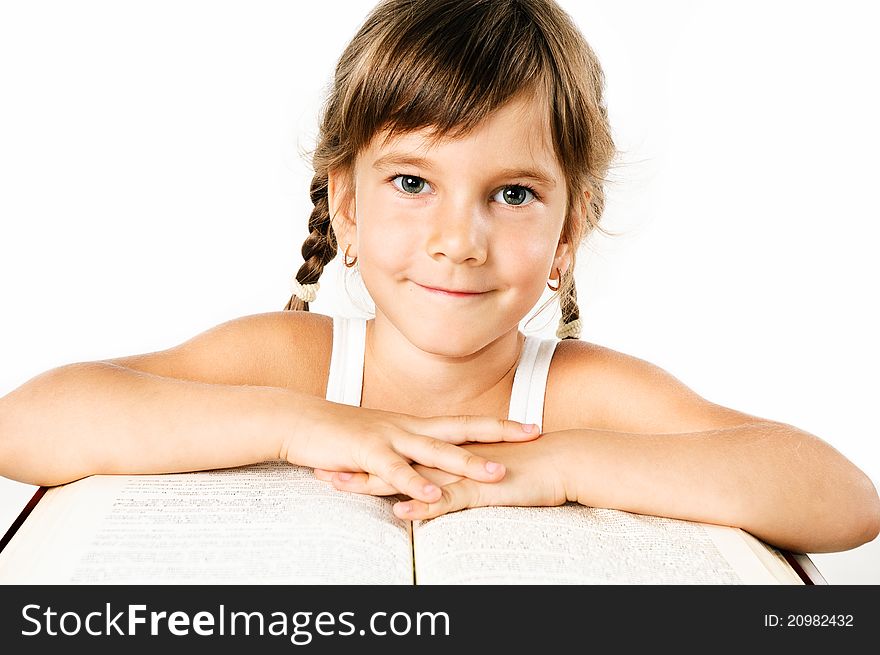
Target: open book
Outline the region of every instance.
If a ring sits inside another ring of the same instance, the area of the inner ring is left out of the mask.
[[[261,584],[803,584],[797,561],[739,529],[586,507],[576,504],[544,508],[492,507],[464,510],[425,521],[407,522],[392,515],[392,499],[342,492],[312,476],[311,470],[279,462],[215,471],[160,475],[94,476],[47,490],[0,553],[0,584]]]

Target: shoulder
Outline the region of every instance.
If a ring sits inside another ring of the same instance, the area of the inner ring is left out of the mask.
[[[558,342],[549,373],[545,398],[544,425],[546,431],[583,428],[646,434],[689,432],[741,425],[759,418],[714,403],[702,397],[662,368],[637,357],[582,340],[569,339]]]
[[[323,397],[325,392],[332,346],[332,318],[322,314],[298,311],[278,311],[239,317],[217,325],[168,350],[107,360],[112,363],[157,375],[216,384],[268,386],[288,388]]]
[[[264,357],[260,371],[262,375],[261,385],[292,388],[323,397],[326,389],[332,346],[333,318],[319,313],[300,311],[278,311],[247,317],[253,337]]]

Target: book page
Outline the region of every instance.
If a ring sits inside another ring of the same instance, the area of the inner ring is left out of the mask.
[[[0,583],[204,584],[412,584],[413,569],[410,524],[393,516],[390,499],[342,492],[313,477],[311,470],[276,461],[253,466],[205,472],[130,476],[92,476],[48,491],[0,555]]]
[[[727,533],[729,539],[741,537],[775,577],[783,584],[805,584],[800,576],[786,560],[782,552],[748,533],[740,530],[738,535]],[[718,526],[706,526],[707,530]],[[801,566],[804,567],[804,562],[800,562]],[[720,534],[717,538],[721,539]]]
[[[492,507],[468,509],[417,523],[413,529],[416,569],[416,584],[777,584],[782,581],[798,583],[798,576],[780,578],[768,569],[746,539],[755,539],[739,529],[588,507],[570,503],[561,506],[540,508]]]

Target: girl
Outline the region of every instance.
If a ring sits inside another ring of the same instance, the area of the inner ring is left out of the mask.
[[[55,485],[93,474],[164,472],[228,467],[276,458],[307,466],[341,490],[407,496],[394,506],[398,517],[416,519],[483,504],[551,505],[569,502],[738,526],[772,544],[803,553],[850,549],[874,538],[880,529],[880,502],[870,479],[826,442],[797,428],[710,403],[651,363],[579,340],[578,304],[572,273],[579,244],[598,225],[604,206],[603,180],[615,152],[603,100],[603,73],[592,51],[566,15],[554,3],[540,0],[392,0],[376,6],[339,61],[315,150],[310,229],[288,310],[230,320],[168,351],[69,365],[47,371],[0,399],[0,474],[34,484]],[[338,256],[363,279],[377,310],[370,321],[309,313],[324,265]],[[545,284],[557,294],[563,310],[556,341],[525,338],[518,323],[539,300]]]

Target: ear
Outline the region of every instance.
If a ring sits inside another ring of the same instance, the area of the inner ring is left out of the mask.
[[[351,174],[346,170],[340,169],[328,170],[328,205],[332,228],[336,236],[338,247],[343,251],[348,243],[353,245],[348,254],[353,257],[357,255],[357,225],[353,190],[351,186]]]
[[[565,274],[571,264],[571,259],[570,246],[568,242],[560,241],[557,246],[552,265],[552,269],[548,278],[550,279],[554,279],[556,269],[558,268],[561,274]]]
[[[558,268],[563,275],[571,265],[571,243],[560,239],[555,252],[551,274]],[[583,195],[582,202],[572,208],[568,220],[574,221],[578,228],[574,230],[574,234],[581,234],[581,228],[587,221],[587,214],[591,197],[591,193],[587,189]]]

